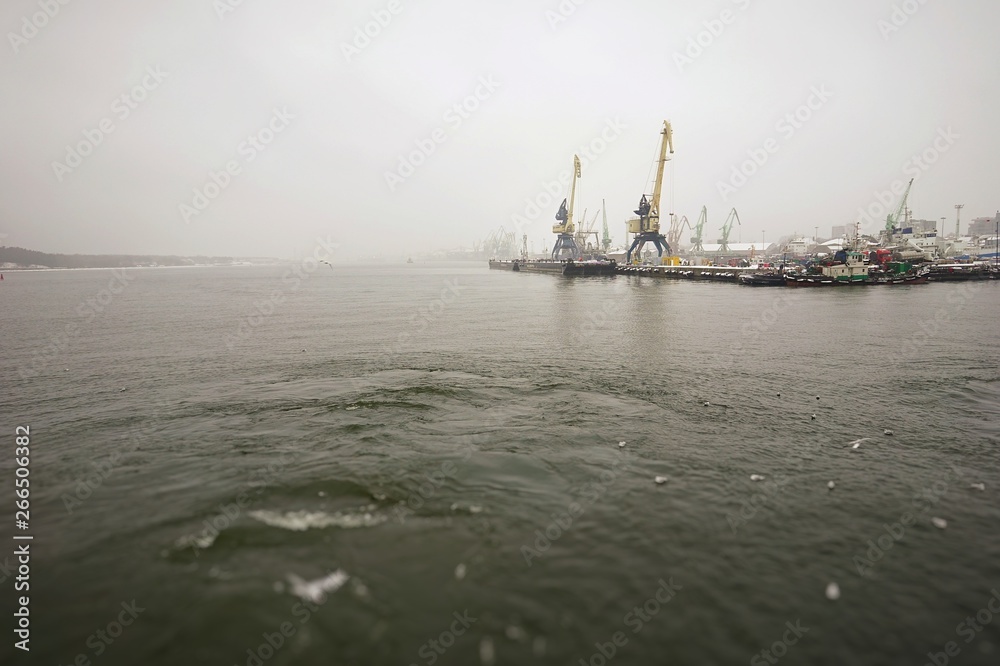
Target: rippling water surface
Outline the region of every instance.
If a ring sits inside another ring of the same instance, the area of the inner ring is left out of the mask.
[[[418,265],[319,269],[299,279],[288,266],[131,270],[122,281],[109,271],[9,272],[1,285],[3,378],[0,415],[10,450],[16,425],[32,427],[32,663],[69,664],[80,655],[96,664],[594,664],[923,664],[953,641],[951,663],[996,664],[1000,658],[1000,592],[1000,351],[1000,283],[981,283],[823,290],[762,289],[628,277],[577,279],[487,271],[483,265]],[[4,488],[12,487],[13,459],[0,460]],[[3,584],[5,610],[14,596],[9,577]],[[839,600],[826,598],[831,581],[839,586]],[[14,654],[9,637],[0,654]]]

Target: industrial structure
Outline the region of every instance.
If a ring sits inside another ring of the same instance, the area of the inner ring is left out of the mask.
[[[694,230],[694,234],[691,239],[692,246],[691,251],[692,253],[697,254],[704,252],[703,239],[703,231],[707,221],[707,206],[703,206]]]
[[[567,207],[567,199],[564,199],[556,215],[557,224],[553,225],[552,230],[557,236],[552,252],[552,259],[561,259],[566,258],[570,259],[577,258],[581,253],[574,234],[575,230],[573,215],[576,186],[577,179],[581,177],[581,164],[578,156],[574,154],[573,169],[570,194]]]
[[[718,242],[720,246],[720,252],[725,252],[729,250],[729,238],[734,221],[739,224],[741,224],[736,208],[734,207],[727,218],[726,221],[721,229],[722,235]]]
[[[635,234],[634,239],[626,254],[626,262],[631,263],[633,253],[640,253],[645,242],[652,242],[657,249],[658,256],[662,257],[665,249],[670,254],[670,248],[666,238],[660,231],[660,207],[663,178],[666,161],[669,159],[668,153],[673,154],[672,129],[668,120],[664,120],[655,183],[651,198],[643,193],[638,208],[634,211],[637,217],[628,220],[627,227],[629,233]]]

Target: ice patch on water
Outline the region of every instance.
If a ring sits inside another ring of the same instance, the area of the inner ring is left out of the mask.
[[[176,540],[174,545],[177,550],[182,550],[188,548],[192,548],[204,550],[212,546],[218,536],[218,532],[204,530],[195,534],[184,535]]]
[[[368,511],[353,513],[346,513],[338,512],[331,514],[321,511],[309,511],[305,510],[289,512],[282,512],[267,510],[256,510],[249,513],[251,517],[270,526],[296,531],[305,531],[313,528],[320,529],[328,527],[355,528],[376,526],[386,521],[386,516]]]
[[[290,592],[305,601],[310,601],[316,604],[322,604],[325,600],[328,593],[334,592],[341,588],[350,578],[343,570],[339,569],[328,575],[311,581],[307,581],[293,573],[289,573],[286,577],[291,587]]]

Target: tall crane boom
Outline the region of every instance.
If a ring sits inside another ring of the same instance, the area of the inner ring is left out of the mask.
[[[912,177],[908,184],[898,207],[894,214],[887,216],[885,231],[887,236],[892,237],[893,229],[898,226],[900,217],[903,215],[910,190],[914,180]]]
[[[666,161],[670,159],[667,155],[668,148],[671,155],[673,154],[672,129],[669,121],[665,120],[662,135],[661,148],[658,163],[657,174],[654,187],[652,206],[650,217],[651,224],[656,224],[649,230],[659,231],[659,217],[662,187]]]
[[[646,194],[642,195],[638,208],[635,212],[637,217],[629,219],[627,228],[629,233],[636,234],[632,244],[627,252],[627,261],[631,261],[633,252],[640,251],[645,242],[653,242],[657,249],[658,256],[662,256],[664,248],[670,253],[670,248],[666,238],[660,232],[660,203],[665,166],[669,158],[667,153],[673,154],[672,129],[669,120],[664,120],[662,130],[656,177],[652,197],[648,198]]]
[[[667,235],[667,242],[676,254],[681,243],[681,236],[684,230],[691,228],[690,222],[686,216],[677,217],[673,215],[671,217],[671,225]]]
[[[695,253],[699,253],[704,251],[703,244],[703,230],[707,222],[707,206],[703,206],[701,213],[694,229],[694,234],[691,239],[692,247],[691,251]]]
[[[726,221],[721,229],[722,233],[722,237],[718,241],[720,245],[719,251],[724,252],[729,251],[728,241],[734,221],[741,226],[738,214],[734,206]]]
[[[576,184],[581,175],[581,164],[578,156],[574,154],[573,175],[569,199],[564,199],[556,215],[557,223],[553,225],[552,231],[558,235],[553,247],[552,258],[577,258],[580,254],[580,250],[574,238],[575,227],[573,218]]]

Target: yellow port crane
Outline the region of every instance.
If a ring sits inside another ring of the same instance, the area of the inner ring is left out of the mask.
[[[631,263],[633,251],[639,255],[645,242],[652,242],[657,249],[658,256],[662,257],[665,249],[669,255],[671,250],[666,238],[660,231],[660,202],[665,164],[669,158],[667,153],[673,154],[672,129],[669,120],[664,120],[658,161],[657,172],[653,193],[650,199],[643,193],[638,209],[634,211],[637,216],[628,220],[627,227],[629,233],[635,234],[634,239],[626,254],[626,262]]]
[[[573,180],[572,178],[570,195],[568,199],[564,199],[555,217],[558,222],[552,226],[553,233],[558,234],[551,255],[553,259],[560,259],[564,257],[574,259],[582,255],[574,237],[575,227],[573,219],[573,215],[576,185],[577,180],[581,175],[581,164],[578,156],[574,154]]]

